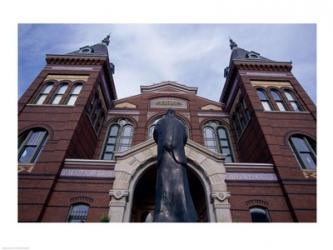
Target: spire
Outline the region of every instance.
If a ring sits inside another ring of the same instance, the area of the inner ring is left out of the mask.
[[[110,32],[102,41],[102,43],[106,45],[107,47],[109,45],[110,41]]]
[[[229,36],[230,48],[232,51],[233,49],[238,47],[238,46]]]

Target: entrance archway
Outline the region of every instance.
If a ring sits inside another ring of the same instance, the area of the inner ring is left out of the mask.
[[[154,192],[155,188],[153,176],[156,175],[153,170],[148,170],[156,164],[157,151],[156,143],[151,139],[132,147],[130,150],[120,153],[116,153],[116,165],[114,169],[114,173],[115,177],[112,188],[109,193],[111,197],[109,212],[110,222],[121,222],[140,221],[144,219],[149,210],[153,210]],[[230,205],[228,201],[230,194],[225,183],[225,168],[223,162],[223,156],[214,153],[203,146],[189,139],[185,148],[185,153],[188,159],[190,186],[196,198],[194,202],[199,211],[201,221],[218,222],[231,222]],[[147,200],[140,203],[136,197],[142,197],[145,196]],[[132,221],[132,213],[134,217]]]
[[[130,222],[144,222],[151,219],[155,206],[155,197],[156,175],[156,166],[155,164],[150,167],[142,174],[135,187],[132,204],[132,208]],[[192,168],[189,167],[187,170],[191,195],[198,215],[198,222],[208,222],[207,201],[206,193],[202,184],[199,177]]]

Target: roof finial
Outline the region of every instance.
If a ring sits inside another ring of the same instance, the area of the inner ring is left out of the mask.
[[[103,42],[107,47],[109,45],[110,41],[110,33],[102,40],[102,44]]]
[[[230,37],[229,35],[230,47],[230,49],[233,50],[233,49],[238,47],[238,46]]]

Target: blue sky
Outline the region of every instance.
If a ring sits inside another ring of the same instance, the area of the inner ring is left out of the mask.
[[[19,24],[18,31],[19,69],[18,73],[19,87],[19,93],[20,97],[45,65],[45,54],[68,53],[86,45],[92,45],[101,41],[107,34],[111,32],[111,42],[108,48],[111,62],[115,63],[115,72],[114,76],[118,99],[140,93],[139,86],[169,80],[192,86],[199,87],[198,95],[218,101],[225,81],[223,74],[224,68],[229,64],[230,52],[228,37],[232,37],[241,48],[258,52],[263,56],[272,60],[293,62],[293,73],[308,93],[313,101],[316,102],[316,25],[312,24]]]

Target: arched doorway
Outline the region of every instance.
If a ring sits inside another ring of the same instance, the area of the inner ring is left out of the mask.
[[[155,164],[151,166],[142,174],[135,187],[132,206],[131,217],[130,222],[144,222],[151,219],[152,213],[154,211],[156,178],[156,166]],[[198,216],[198,222],[208,222],[207,205],[207,198],[205,194],[206,193],[198,175],[188,166],[188,175],[190,190],[192,197]]]

